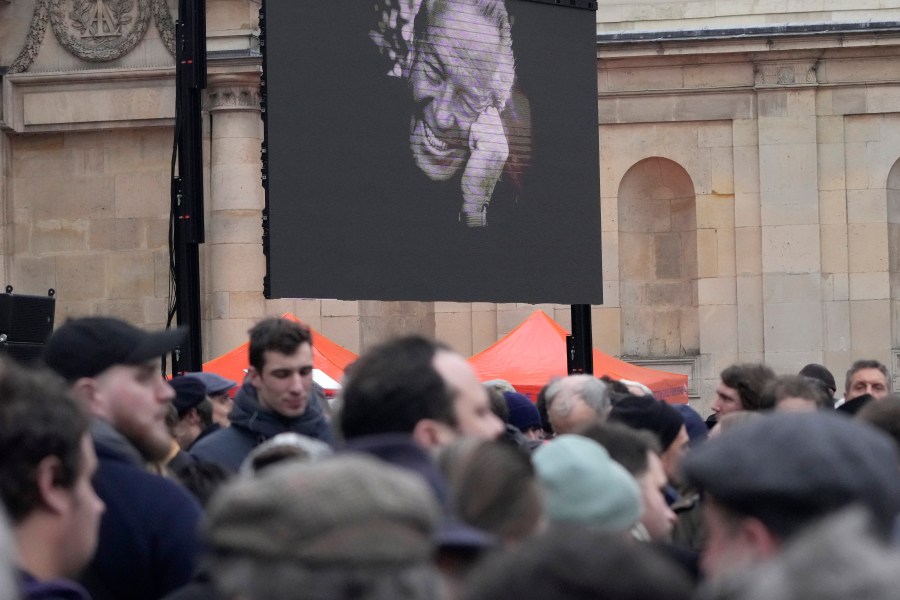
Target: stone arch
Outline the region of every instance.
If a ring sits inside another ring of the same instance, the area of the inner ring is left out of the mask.
[[[650,157],[635,163],[622,178],[618,193],[619,264],[622,345],[622,354],[635,357],[673,357],[699,354],[699,333],[696,192],[690,176],[680,164],[666,158]]]
[[[900,348],[900,158],[893,165],[888,175],[886,186],[888,226],[889,261],[892,334],[891,344],[893,348]]]

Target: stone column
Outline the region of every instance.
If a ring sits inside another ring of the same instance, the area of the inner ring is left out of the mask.
[[[818,177],[816,103],[816,67],[815,60],[759,62],[757,70],[759,156],[765,362],[782,372],[795,372],[806,363],[823,361],[822,257],[821,252]]]
[[[262,226],[261,218],[264,200],[260,171],[261,166],[260,153],[263,130],[260,114],[259,67],[249,66],[242,71],[210,75],[208,86],[208,108],[210,116],[209,173],[204,274],[204,328],[206,332],[204,358],[214,357],[245,341],[247,331],[255,321],[264,315],[263,282],[265,263],[262,247]]]

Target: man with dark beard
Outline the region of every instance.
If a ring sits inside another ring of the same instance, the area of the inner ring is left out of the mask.
[[[199,547],[197,532],[201,512],[198,503],[179,484],[148,471],[148,465],[164,460],[173,441],[165,422],[174,392],[161,374],[160,357],[175,349],[185,335],[183,331],[146,332],[118,319],[103,317],[88,317],[69,320],[50,337],[44,350],[44,363],[65,378],[74,397],[80,401],[92,417],[91,433],[99,464],[93,483],[97,494],[107,507],[101,521],[97,552],[83,576],[82,582],[95,600],[154,600],[187,583],[194,569]]]

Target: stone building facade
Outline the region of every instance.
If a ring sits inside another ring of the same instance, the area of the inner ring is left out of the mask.
[[[764,3],[749,0],[672,2],[601,0],[597,18],[605,305],[592,308],[594,342],[604,351],[691,374],[692,391],[705,404],[721,367],[738,360],[765,360],[784,373],[813,361],[826,363],[838,376],[854,357],[868,356],[892,363],[900,337],[900,31],[890,23],[900,19],[900,0],[857,0],[849,11],[828,0]],[[57,290],[57,322],[71,315],[114,314],[149,327],[164,323],[169,292],[168,223],[174,114],[174,0],[106,0],[98,17],[95,0],[0,0],[0,68],[3,72],[0,123],[0,281],[27,295]],[[477,303],[413,303],[263,298],[261,228],[258,0],[207,0],[209,84],[204,101],[204,149],[207,239],[201,250],[204,357],[216,356],[244,340],[249,325],[264,315],[292,311],[326,335],[357,351],[396,331],[434,333],[468,354],[482,350],[521,322],[535,306]],[[570,322],[567,306],[539,306],[566,326]]]

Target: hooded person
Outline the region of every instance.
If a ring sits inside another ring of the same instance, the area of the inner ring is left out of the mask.
[[[220,430],[196,442],[189,452],[198,459],[217,464],[232,472],[238,472],[247,455],[258,445],[282,433],[295,433],[332,443],[331,428],[322,407],[324,398],[313,382],[312,336],[308,328],[296,322],[281,318],[269,318],[260,322],[250,330],[249,355],[250,364],[247,379],[234,397],[234,406],[230,415],[231,426]]]

